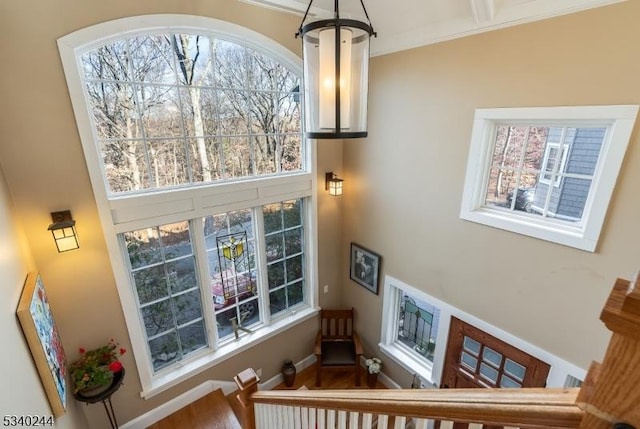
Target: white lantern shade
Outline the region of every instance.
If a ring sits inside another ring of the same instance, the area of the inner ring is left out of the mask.
[[[304,68],[305,129],[308,138],[344,138],[367,137],[367,114],[369,47],[371,27],[359,21],[338,19],[314,22],[302,28]],[[340,35],[337,44],[335,35]]]

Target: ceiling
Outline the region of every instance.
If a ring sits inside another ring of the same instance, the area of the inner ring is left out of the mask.
[[[385,54],[483,32],[571,13],[621,2],[627,0],[363,0],[372,24],[379,36],[371,41],[371,52],[373,56]],[[300,15],[301,19],[309,3],[309,0],[239,0],[249,3]],[[332,17],[334,4],[333,0],[314,0],[307,21]],[[340,18],[354,18],[366,21],[360,0],[341,0],[340,5]],[[292,35],[298,29],[292,29]]]

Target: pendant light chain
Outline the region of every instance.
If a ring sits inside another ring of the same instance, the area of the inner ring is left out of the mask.
[[[364,4],[364,0],[360,0],[361,5],[363,9],[365,16],[368,22],[371,29],[371,35],[375,37],[377,37],[377,32],[374,31],[373,26],[370,19],[365,6]]]

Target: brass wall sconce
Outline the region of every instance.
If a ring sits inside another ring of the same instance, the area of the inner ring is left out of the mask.
[[[51,212],[52,223],[48,228],[52,233],[58,252],[60,253],[72,250],[78,249],[79,245],[77,237],[77,233],[75,227],[75,221],[72,219],[70,210],[55,212]]]
[[[325,190],[328,190],[330,195],[335,196],[341,196],[343,192],[343,179],[338,178],[333,172],[328,172],[325,176]]]

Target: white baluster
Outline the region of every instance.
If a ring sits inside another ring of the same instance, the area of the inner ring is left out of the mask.
[[[285,424],[284,428],[289,429],[296,429],[294,421],[294,407],[292,406],[285,406],[284,408]]]
[[[311,408],[310,410],[309,408],[309,429],[315,429],[320,428],[318,427],[316,417],[317,419],[317,413],[315,408]]]
[[[453,429],[453,421],[441,421],[440,429]]]
[[[359,415],[359,413],[357,412],[350,412],[349,417],[349,429],[358,429]]]
[[[347,412],[345,411],[338,411],[338,429],[347,429],[346,424],[347,426]]]
[[[402,416],[396,416],[395,419],[394,429],[404,429],[406,426],[406,417]]]
[[[318,413],[317,420],[318,421],[317,425],[318,429],[327,429],[326,422],[326,410],[322,409],[318,409],[317,412]]]
[[[414,419],[415,425],[415,429],[427,429],[428,425],[428,419]]]
[[[371,413],[365,413],[363,414],[362,423],[362,429],[372,429],[372,417],[373,417]]]
[[[388,425],[388,417],[389,416],[380,414],[379,416],[378,414],[378,420],[377,429],[387,429]]]
[[[257,429],[258,429],[263,427],[262,420],[262,415],[261,404],[255,404],[254,407],[256,426]]]
[[[335,421],[336,419],[336,411],[334,410],[327,410],[327,420],[326,418],[327,424],[327,429],[335,429],[336,425]]]
[[[468,429],[482,429],[483,427],[483,425],[478,423],[471,423],[468,425]]]
[[[309,429],[309,409],[306,407],[301,407],[300,410],[300,423],[301,421],[300,428],[303,429]],[[315,427],[311,428],[315,429]]]

